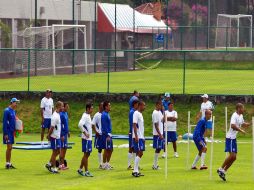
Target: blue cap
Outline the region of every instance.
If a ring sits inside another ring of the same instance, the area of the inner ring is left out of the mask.
[[[19,102],[21,101],[16,98],[12,98],[10,102],[12,103],[15,102]]]

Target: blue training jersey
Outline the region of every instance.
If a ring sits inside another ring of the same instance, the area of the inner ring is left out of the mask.
[[[133,104],[132,106],[134,100],[139,100],[139,98],[135,96],[132,96],[129,101],[129,109],[132,109],[133,108]]]
[[[3,119],[3,131],[4,135],[9,135],[7,134],[12,133],[15,131],[16,117],[16,113],[14,109],[13,111],[13,109],[9,107],[4,110]]]
[[[133,115],[135,111],[135,110],[136,109],[132,108],[129,113],[129,133],[132,134],[133,120]]]
[[[68,134],[69,133],[68,118],[68,113],[66,112],[60,112],[61,126],[61,136],[64,136]]]
[[[164,109],[164,111],[168,110],[168,104],[171,102],[169,101],[168,101],[164,99],[163,98],[162,102]]]
[[[204,135],[206,128],[206,124],[207,122],[205,118],[203,118],[199,120],[194,130],[193,137],[194,138],[202,138]]]
[[[109,113],[105,111],[103,111],[101,117],[101,128],[102,134],[107,135],[111,134],[112,133],[112,129],[111,120]]]

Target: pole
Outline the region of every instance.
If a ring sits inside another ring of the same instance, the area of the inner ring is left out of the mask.
[[[211,9],[210,11],[211,4],[210,0],[208,0],[208,11],[207,15],[208,13],[207,18],[207,27],[208,25],[207,30],[207,49],[209,49],[210,43],[209,45],[210,32],[209,34],[210,30],[210,17],[211,11],[210,13]]]
[[[168,147],[167,139],[168,141],[167,134],[167,129],[165,125],[165,123],[164,121],[164,125],[165,139],[165,155],[166,153],[165,162],[165,179],[167,179],[168,173],[168,148],[167,145]],[[166,122],[167,117],[166,119],[164,114],[164,116]]]
[[[228,127],[228,120],[227,122],[228,118],[228,114],[227,107],[225,107],[225,132],[227,135]],[[226,151],[226,157],[228,155]]]
[[[94,16],[94,21],[95,19],[94,24],[94,49],[98,48],[97,47],[96,41],[97,35],[97,0],[95,0],[95,8],[94,13],[95,11]],[[94,50],[94,73],[96,73],[96,66],[97,56],[97,52],[98,51]]]
[[[226,50],[228,50],[228,25],[226,28]]]
[[[55,43],[54,30],[55,28],[53,24],[52,26],[52,50],[53,48],[52,55],[53,53],[52,63],[53,75],[56,75],[56,71],[55,56]]]
[[[237,23],[237,47],[239,47],[239,37],[240,27],[239,18],[238,16]]]
[[[30,92],[30,63],[31,59],[30,54],[31,56],[30,51],[32,50],[28,49],[28,71],[27,69],[28,77],[28,92]]]
[[[116,56],[117,42],[117,22],[116,24],[117,20],[117,11],[116,0],[114,1],[115,3],[115,39],[114,44],[115,42],[114,47],[115,45],[115,52],[114,50],[115,58],[114,56],[115,62],[115,71],[116,71],[117,57]]]
[[[76,73],[75,72],[74,70],[75,64],[75,49],[74,51],[75,47],[75,28],[73,28],[73,44],[72,59],[72,74]],[[75,0],[72,0],[72,24],[75,25]]]
[[[183,52],[183,94],[185,94],[185,89],[186,75],[186,54],[187,53]]]
[[[108,69],[107,82],[107,93],[109,93],[109,85],[110,71],[110,50],[108,50],[108,62],[107,66],[108,64]]]
[[[252,167],[253,173],[253,181],[254,179],[254,117],[252,117],[252,155],[253,153],[252,158],[253,159],[252,163],[253,161],[252,165],[253,169]]]
[[[168,30],[168,13],[169,15],[168,8],[168,0],[166,0],[166,49],[168,49],[168,38],[169,40],[168,35],[169,37]]]
[[[35,0],[35,23],[34,24],[36,28],[38,25],[37,13],[38,9],[38,2],[39,1]],[[35,58],[35,76],[37,76],[37,51],[36,49],[34,53],[36,54],[34,54]],[[36,41],[37,35],[35,35],[35,43]],[[36,48],[35,46],[34,48]]]
[[[190,137],[189,139],[190,135],[190,131],[191,133],[190,126],[191,128],[190,123],[190,111],[188,111],[188,117],[187,132],[188,132],[187,135],[188,135],[187,138],[188,142],[187,140],[187,152],[186,167],[187,171],[189,168],[189,163],[190,149]]]
[[[215,120],[215,116],[213,116],[212,123],[212,134],[211,145],[210,160],[210,177],[209,177],[211,181],[212,177],[212,175],[213,167],[212,169],[213,165],[213,150],[214,136],[214,130]]]
[[[195,0],[196,11],[195,12],[195,49],[197,49],[197,0]]]
[[[136,28],[135,30],[136,26],[134,25],[136,25],[135,20],[135,1],[133,1],[133,51],[134,49],[133,56],[133,70],[135,70],[135,64],[136,54],[135,56],[136,52],[135,54],[136,42],[136,38],[135,40],[136,34],[135,36],[136,32],[135,34],[136,30],[135,32]]]

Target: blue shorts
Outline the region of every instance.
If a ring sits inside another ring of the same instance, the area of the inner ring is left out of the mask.
[[[232,139],[226,138],[225,145],[225,152],[232,152],[237,153],[237,143],[236,139]]]
[[[139,140],[136,144],[134,137],[133,139],[133,144],[134,152],[136,153],[140,151],[145,151],[145,140],[143,139],[139,139]]]
[[[132,135],[133,134],[129,133],[129,148],[133,148],[133,144]]]
[[[8,141],[5,141],[4,136],[3,134],[3,144],[14,144],[14,134],[13,133],[15,132],[9,132],[8,135]]]
[[[41,127],[41,128],[45,128],[49,129],[51,126],[51,119],[49,118],[45,118],[42,126]]]
[[[67,133],[64,137],[64,141],[61,141],[61,148],[62,148],[66,149],[68,146],[68,136]]]
[[[102,134],[102,141],[101,145],[102,149],[113,150],[113,144],[112,137],[110,137],[110,140],[107,140],[108,135],[106,135]]]
[[[177,135],[176,131],[167,131],[167,142],[173,142],[177,141]],[[165,137],[165,133],[166,135],[165,131],[163,135],[164,135],[164,139]]]
[[[165,144],[165,140],[164,139],[160,139],[158,135],[154,135],[153,138],[153,148],[156,149],[164,149]]]
[[[94,148],[98,149],[102,149],[102,135],[96,136],[95,134],[94,147]]]
[[[50,139],[51,147],[52,150],[56,150],[61,148],[61,139],[56,139],[51,137]]]
[[[212,129],[212,121],[207,121],[206,124],[206,129]]]
[[[203,138],[193,138],[193,139],[198,150],[201,151],[203,147],[206,147],[205,139]]]
[[[92,140],[90,140],[82,139],[82,152],[87,153],[91,153],[92,151]]]

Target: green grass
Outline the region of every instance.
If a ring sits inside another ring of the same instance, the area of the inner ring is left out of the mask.
[[[187,144],[178,144],[178,150],[180,158],[176,159],[171,156],[173,154],[171,145],[169,146],[168,171],[168,178],[165,180],[164,173],[165,160],[159,157],[159,164],[162,169],[157,171],[151,169],[153,163],[154,151],[149,145],[151,141],[146,141],[146,150],[140,164],[143,169],[141,172],[146,176],[138,178],[131,177],[131,171],[126,171],[127,163],[127,148],[115,148],[112,156],[111,163],[115,168],[113,171],[103,171],[98,169],[97,153],[94,149],[89,159],[89,169],[94,176],[93,178],[87,178],[79,176],[76,172],[79,166],[82,155],[81,148],[80,138],[73,134],[70,141],[77,143],[67,153],[67,158],[70,169],[62,172],[58,175],[51,174],[43,167],[48,160],[51,154],[51,150],[31,151],[13,150],[12,162],[19,169],[15,170],[4,170],[4,159],[5,147],[0,144],[0,173],[1,189],[16,190],[16,189],[23,190],[37,189],[46,190],[50,189],[55,190],[69,190],[88,189],[95,190],[99,189],[124,190],[138,189],[145,190],[155,190],[159,189],[164,190],[199,190],[203,189],[210,190],[223,190],[227,189],[234,190],[252,190],[254,186],[252,179],[252,155],[251,150],[252,145],[250,140],[244,140],[249,143],[239,144],[239,153],[238,158],[230,169],[227,174],[227,182],[221,181],[217,175],[216,170],[221,164],[225,158],[224,147],[224,143],[215,143],[214,146],[212,180],[209,180],[209,171],[192,171],[186,168],[186,156]],[[33,141],[37,140],[39,135],[23,135],[16,141]],[[190,163],[192,162],[197,152],[192,142],[190,152]],[[210,143],[208,146],[208,153],[206,157],[206,162],[209,167],[210,160]],[[114,145],[126,144],[128,141],[118,140],[114,140]]]
[[[24,123],[24,128],[25,133],[40,133],[40,121],[41,123],[39,108],[40,100],[38,99],[36,100],[21,100],[21,102],[18,106],[17,112],[20,118]],[[112,104],[110,115],[111,115],[113,130],[113,134],[128,134],[129,127],[128,120],[128,115],[129,109],[127,101],[122,103],[111,102],[111,106]],[[175,102],[175,109],[178,113],[178,135],[187,133],[187,117],[188,111],[191,111],[191,124],[195,124],[196,120],[195,118],[200,108],[200,104],[188,103],[188,104],[181,102]],[[229,124],[230,117],[234,110],[235,105],[230,103],[231,104],[220,104],[216,105],[214,113],[215,119],[215,137],[225,137],[225,106],[229,107],[228,108],[228,122]],[[81,103],[76,101],[69,101],[70,107],[70,122],[70,130],[75,133],[79,132],[77,125],[85,109],[85,103]],[[148,136],[152,136],[152,122],[151,115],[154,108],[154,102],[146,102],[146,109],[143,113],[144,118],[145,122],[145,134]],[[246,112],[244,117],[247,121],[251,121],[251,118],[254,114],[253,106],[249,104],[250,105],[246,105]],[[0,110],[2,110],[8,105],[8,100],[0,101]],[[97,107],[98,103],[95,102],[94,115],[97,111]],[[251,130],[249,128],[248,132],[250,133],[245,136],[250,137]],[[0,119],[4,116],[2,111],[0,113]],[[36,140],[40,140],[39,138]]]
[[[254,66],[253,62],[233,62],[211,61],[187,61],[185,75],[185,84],[183,82],[184,75],[183,68],[183,63],[180,61],[175,61],[163,60],[156,69],[139,70],[128,72],[111,72],[109,75],[109,92],[129,92],[135,89],[139,90],[142,93],[162,93],[166,91],[177,94],[182,94],[184,85],[185,85],[185,94],[198,94],[202,93],[215,94],[224,94],[249,95],[254,93],[253,83],[254,79],[253,70],[254,70]],[[97,73],[93,74],[80,74],[68,75],[30,77],[30,91],[43,91],[47,88],[53,89],[53,91],[64,92],[107,92],[108,88],[108,73]],[[0,79],[1,85],[1,91],[28,91],[28,77],[23,78]],[[141,63],[149,68],[159,60],[148,60]]]

